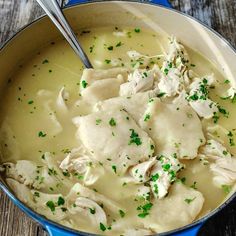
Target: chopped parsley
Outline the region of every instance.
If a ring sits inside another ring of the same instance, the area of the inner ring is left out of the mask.
[[[229,112],[228,112],[223,108],[220,106],[218,106],[218,109],[220,113],[224,115],[224,116],[228,118],[229,114]]]
[[[100,222],[100,230],[105,231],[106,229],[105,225],[104,224]]]
[[[96,209],[94,208],[89,208],[89,210],[91,214],[95,214],[96,213]]]
[[[119,210],[119,213],[122,219],[123,218],[125,217],[125,212],[121,210]]]
[[[194,182],[190,187],[194,189],[197,189],[196,185],[197,183],[195,180]]]
[[[55,210],[55,205],[53,201],[48,201],[46,204],[47,208],[48,206],[53,213]]]
[[[109,122],[110,126],[116,126],[116,122],[114,118],[111,118]]]
[[[129,145],[134,144],[136,144],[138,146],[142,144],[142,142],[139,136],[134,130],[135,129],[130,129],[131,133],[130,138]]]
[[[36,197],[40,197],[40,193],[38,192],[34,192],[34,196]]]
[[[230,82],[227,78],[224,82],[225,84],[229,84]]]
[[[197,198],[195,197],[191,199],[190,198],[186,198],[184,201],[188,204],[189,204]]]
[[[113,168],[114,173],[117,173],[117,170],[115,165],[112,165],[112,170]]]
[[[230,130],[229,133],[227,135],[229,139],[230,146],[235,146],[234,137],[233,139],[233,134]]]
[[[146,114],[144,118],[144,121],[148,121],[150,118],[150,114]]]
[[[96,45],[93,45],[89,47],[90,53],[92,53],[95,46]]]
[[[58,206],[66,204],[65,203],[64,197],[63,199],[60,195],[57,202]]]
[[[42,62],[42,64],[46,64],[50,62],[46,59]]]
[[[39,131],[38,136],[39,137],[45,137],[47,134],[42,131]]]
[[[142,212],[138,214],[138,217],[143,218],[145,218],[148,214],[149,216],[149,211],[150,211],[153,205],[151,202],[148,203],[142,206],[140,206],[136,209],[139,211],[140,211]]]
[[[136,28],[135,27],[134,32],[139,33],[141,32],[140,28]]]
[[[116,47],[118,47],[122,46],[122,43],[120,42],[119,41],[116,45]]]
[[[34,102],[35,101],[31,100],[29,101],[28,102],[29,106],[30,105],[34,103]]]
[[[228,185],[223,185],[221,186],[223,191],[227,194],[229,194],[231,191],[232,190],[232,186]]]
[[[216,124],[218,121],[220,117],[219,116],[215,111],[214,114],[212,118],[214,123]]]
[[[103,121],[101,119],[96,119],[96,125],[98,125]]]
[[[111,46],[107,47],[108,50],[111,51],[113,50],[113,46]]]
[[[82,87],[85,88],[87,87],[88,83],[84,80],[82,80],[81,83]]]
[[[164,171],[168,171],[170,169],[171,165],[170,164],[166,164],[162,166],[162,167]]]
[[[157,172],[156,174],[151,176],[151,181],[155,182],[156,181],[159,179],[159,174]]]
[[[105,59],[105,63],[108,64],[112,63],[111,62],[111,60],[109,59]]]
[[[159,98],[163,97],[166,93],[162,92],[163,93],[160,93],[156,96]]]

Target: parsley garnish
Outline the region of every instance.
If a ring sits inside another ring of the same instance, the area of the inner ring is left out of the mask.
[[[82,80],[81,83],[82,87],[85,88],[87,87],[88,83],[84,80]]]
[[[100,230],[105,231],[106,229],[106,228],[103,223],[100,223]]]
[[[96,119],[96,125],[98,125],[103,121],[101,119]]]
[[[195,197],[191,199],[188,199],[188,198],[184,200],[187,204],[189,204],[197,198]]]
[[[125,212],[121,210],[119,210],[119,213],[122,219],[123,218],[125,217]]]
[[[233,134],[230,130],[229,133],[226,135],[230,138],[229,139],[230,146],[235,146],[235,143],[233,138]]]
[[[113,50],[113,46],[111,46],[107,47],[108,50],[111,51]]]
[[[115,165],[112,165],[112,170],[113,168],[114,173],[117,173],[117,170]]]
[[[42,62],[42,64],[46,64],[50,62],[46,59]]]
[[[148,203],[142,206],[140,206],[136,209],[139,211],[143,211],[137,215],[139,216],[137,217],[144,218],[148,215],[149,215],[149,211],[150,211],[153,205],[151,202]]]
[[[134,144],[136,144],[138,146],[142,144],[142,142],[139,137],[139,135],[133,130],[135,129],[130,129],[131,133],[130,138],[129,145]]]
[[[105,63],[108,64],[110,64],[111,60],[107,59],[105,59]]]
[[[116,122],[114,118],[111,118],[109,122],[110,126],[116,126]]]
[[[159,179],[159,174],[158,173],[156,174],[151,176],[151,181],[155,182],[156,181]]]
[[[122,43],[120,42],[119,41],[116,45],[116,47],[118,47],[122,46]]]
[[[148,121],[150,118],[150,114],[146,114],[144,118],[144,121]]]
[[[60,195],[57,202],[58,206],[66,204],[65,203],[64,197],[63,199]]]
[[[39,131],[38,136],[39,137],[44,137],[48,134],[44,133],[42,132],[44,131]]]
[[[228,185],[223,185],[221,186],[223,190],[226,194],[229,194],[231,192],[232,188],[232,186]]]
[[[96,209],[94,208],[89,208],[91,214],[95,214],[96,213]]]
[[[134,32],[139,33],[141,32],[140,28],[136,28],[135,27]]]
[[[47,208],[48,206],[53,213],[55,210],[55,205],[53,201],[48,201],[46,204]]]

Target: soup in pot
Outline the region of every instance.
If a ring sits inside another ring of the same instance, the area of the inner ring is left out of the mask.
[[[55,41],[30,57],[12,74],[1,102],[2,121],[0,130],[1,148],[1,161],[0,170],[9,186],[19,199],[35,211],[60,224],[82,231],[107,235],[149,235],[175,229],[188,224],[214,210],[229,196],[233,193],[236,176],[235,142],[236,92],[230,81],[221,74],[216,67],[200,54],[182,44],[174,37],[166,38],[158,33],[139,28],[105,28],[88,29],[78,32],[80,40],[95,68],[86,70],[64,40]]]

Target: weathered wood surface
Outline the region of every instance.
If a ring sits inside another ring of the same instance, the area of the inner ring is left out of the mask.
[[[202,21],[213,28],[230,41],[232,45],[236,46],[236,0],[172,0],[170,1],[175,8],[193,16]],[[43,12],[37,4],[32,0],[0,0],[0,45],[3,43],[23,26],[35,19],[39,16],[43,14]],[[47,235],[39,225],[29,218],[16,207],[11,202],[4,193],[0,191],[0,236],[45,236]],[[201,236],[236,236],[236,200],[225,209],[219,214],[207,222],[201,230],[199,234]]]

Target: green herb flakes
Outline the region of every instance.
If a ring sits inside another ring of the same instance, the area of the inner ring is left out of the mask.
[[[46,137],[47,134],[42,131],[39,131],[38,133],[38,137]]]
[[[108,64],[112,63],[111,62],[111,60],[109,59],[105,59],[105,63]]]
[[[150,114],[146,114],[144,118],[144,121],[148,121],[150,118],[151,117]]]
[[[113,173],[117,173],[117,169],[115,165],[112,165],[112,170],[115,172]]]
[[[108,50],[111,51],[113,50],[113,46],[111,46],[107,47]]]
[[[141,29],[140,28],[136,28],[135,27],[134,32],[139,33],[141,32]]]
[[[57,202],[58,206],[66,204],[65,203],[64,197],[63,199],[60,195]]]
[[[221,186],[223,191],[225,192],[223,193],[229,194],[231,192],[232,188],[232,186],[228,185],[223,185]]]
[[[120,42],[119,41],[116,45],[116,47],[118,47],[122,46],[122,43]]]
[[[55,205],[53,201],[48,201],[46,204],[47,207],[50,208],[50,209],[53,213],[55,210]]]
[[[142,143],[141,139],[140,139],[138,134],[133,130],[135,129],[130,129],[131,133],[130,138],[129,145],[134,144],[136,144],[138,146],[142,144]]]
[[[105,230],[106,232],[106,228],[104,224],[102,223],[100,223],[100,230],[104,232]]]
[[[149,216],[149,211],[150,211],[153,205],[151,202],[148,203],[142,206],[140,206],[136,209],[139,211],[140,211],[142,212],[138,214],[138,217],[143,218],[145,218],[148,214]]]
[[[96,209],[94,208],[89,208],[89,210],[91,214],[95,214],[96,213]]]
[[[97,125],[101,124],[102,120],[100,119],[96,119],[96,125]]]
[[[82,87],[85,88],[87,87],[88,83],[84,80],[82,80],[81,83]]]
[[[114,118],[111,118],[109,122],[110,126],[116,126],[116,122]]]
[[[195,200],[197,198],[195,197],[191,199],[190,198],[186,198],[184,201],[188,204],[189,204]]]
[[[125,217],[125,212],[121,210],[119,210],[119,213],[122,219],[123,218]]]

